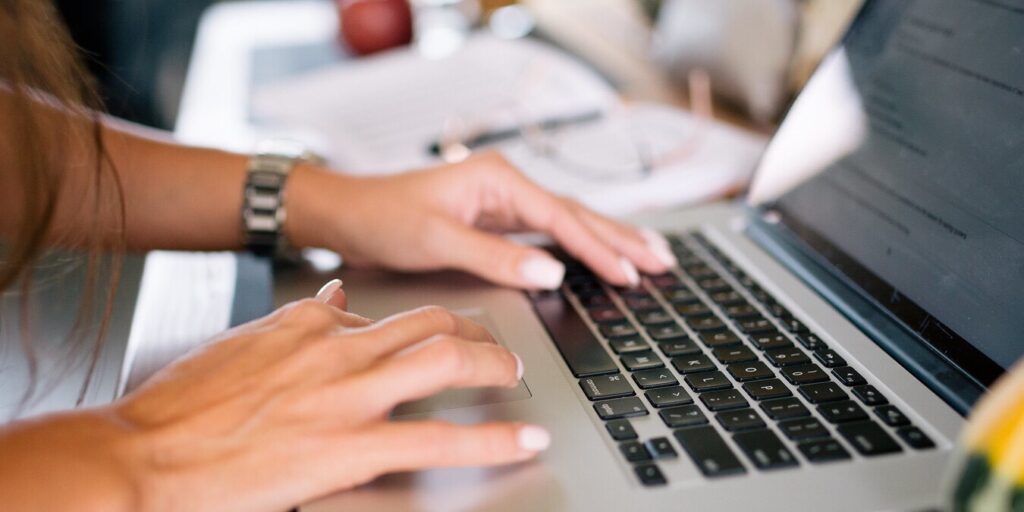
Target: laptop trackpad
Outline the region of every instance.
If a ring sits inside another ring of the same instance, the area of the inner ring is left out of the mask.
[[[425,399],[399,405],[393,412],[394,417],[432,412],[527,399],[533,396],[523,379],[515,388],[485,388],[459,389],[446,391]],[[487,328],[502,346],[507,346],[485,311],[473,310],[455,312],[474,321]]]

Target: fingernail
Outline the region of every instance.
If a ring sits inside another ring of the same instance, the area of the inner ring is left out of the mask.
[[[565,266],[561,263],[549,257],[541,256],[534,256],[526,259],[521,265],[519,270],[522,277],[524,279],[532,285],[544,289],[555,289],[559,287],[563,280],[565,272]]]
[[[627,259],[623,257],[619,261],[620,266],[630,286],[635,286],[639,285],[640,279],[637,268]]]
[[[517,366],[516,369],[517,381],[521,380],[524,374],[524,365],[522,359],[517,354],[513,352],[512,354],[515,358]]]
[[[518,443],[521,450],[532,452],[537,452],[547,449],[550,445],[551,441],[551,437],[547,430],[541,427],[533,425],[526,425],[519,430],[518,437]]]
[[[316,293],[315,300],[322,302],[326,302],[342,287],[343,283],[340,279],[333,279],[327,283]]]
[[[648,247],[651,251],[661,262],[667,266],[672,267],[676,266],[678,262],[671,250],[669,242],[659,233],[648,228],[643,228],[640,233],[645,240]]]

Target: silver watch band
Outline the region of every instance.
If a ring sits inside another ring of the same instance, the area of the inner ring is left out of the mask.
[[[249,161],[243,199],[242,215],[244,242],[246,248],[257,255],[279,257],[290,253],[290,247],[285,238],[283,227],[287,217],[287,212],[284,200],[284,189],[289,173],[300,158],[300,154],[290,154],[261,152],[252,156]]]

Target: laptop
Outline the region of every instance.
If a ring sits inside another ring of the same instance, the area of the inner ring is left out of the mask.
[[[560,291],[530,294],[488,286],[471,277],[452,273],[415,276],[343,269],[351,310],[374,318],[428,303],[438,303],[481,321],[525,362],[524,384],[516,391],[459,391],[407,406],[395,413],[399,421],[432,418],[460,422],[519,420],[543,424],[553,433],[553,445],[535,461],[502,468],[445,469],[386,476],[370,484],[302,506],[304,511],[377,510],[569,511],[698,510],[923,510],[941,506],[955,442],[973,403],[1022,353],[1024,290],[1024,206],[1024,6],[1011,0],[903,2],[869,0],[790,108],[758,167],[749,195],[739,204],[718,204],[639,219],[668,235],[681,266],[629,290],[610,287],[563,253],[569,272]]]

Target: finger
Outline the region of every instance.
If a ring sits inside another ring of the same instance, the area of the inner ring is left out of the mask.
[[[305,299],[284,305],[260,322],[271,325],[278,324],[295,326],[307,333],[316,333],[341,328],[357,328],[364,327],[373,322],[360,316],[341,310],[334,305],[325,303],[315,299]]]
[[[450,265],[458,269],[466,271],[498,284],[512,287],[530,289],[557,289],[561,284],[565,274],[565,266],[545,252],[539,249],[516,244],[502,237],[454,222],[445,224],[434,240],[447,251]]]
[[[343,311],[347,311],[347,296],[342,287],[344,283],[339,279],[333,279],[322,287],[315,296],[315,300],[331,305]]]
[[[449,335],[477,342],[482,342],[497,345],[496,340],[484,327],[464,317],[439,306],[428,306],[397,314],[375,323],[358,334],[359,341],[348,340],[347,343],[359,343],[365,346],[365,356],[373,360],[393,354],[436,335]]]
[[[671,250],[668,241],[657,232],[649,229],[636,229],[602,216],[582,205],[571,201],[568,206],[586,225],[606,242],[617,249],[643,271],[650,274],[657,274],[662,273],[677,265],[677,261]]]

